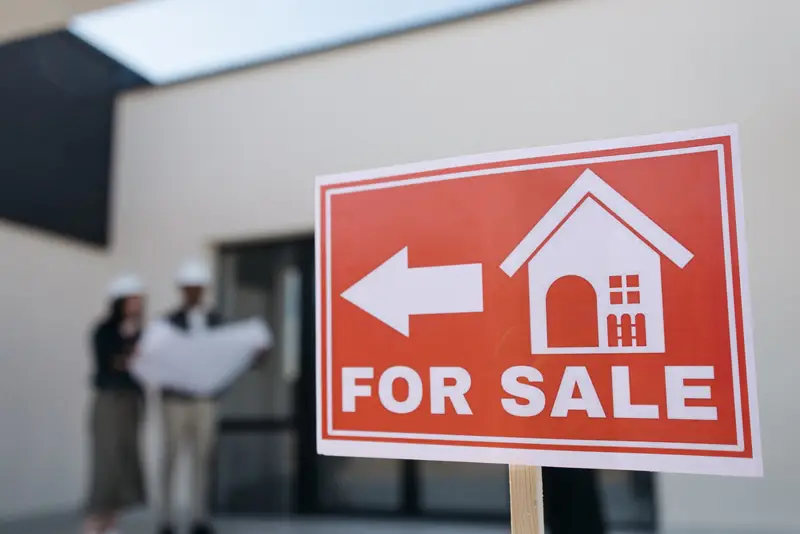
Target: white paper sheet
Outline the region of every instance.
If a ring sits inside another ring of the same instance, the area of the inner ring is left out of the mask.
[[[267,324],[258,318],[229,324],[200,333],[189,335],[165,321],[154,322],[146,329],[139,344],[137,356],[132,362],[131,371],[145,385],[155,388],[169,388],[195,395],[213,396],[228,386],[250,367],[257,352],[272,347],[274,337]]]

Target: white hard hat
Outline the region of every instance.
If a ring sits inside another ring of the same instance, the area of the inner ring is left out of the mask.
[[[211,280],[211,272],[207,265],[203,262],[195,260],[189,260],[183,264],[178,272],[177,278],[177,282],[181,287],[194,286],[206,286],[210,284]]]
[[[126,274],[118,277],[111,282],[108,289],[108,296],[113,299],[115,299],[141,295],[144,291],[145,287],[143,281],[135,275],[131,274]]]

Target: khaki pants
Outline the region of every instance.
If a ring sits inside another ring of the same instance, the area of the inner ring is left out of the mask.
[[[173,519],[173,486],[175,466],[180,450],[184,447],[189,448],[190,458],[191,480],[190,486],[192,522],[200,523],[208,520],[208,506],[209,478],[211,466],[211,458],[215,442],[216,426],[216,413],[214,400],[205,400],[164,398],[162,418],[164,430],[164,447],[163,462],[161,466],[161,498],[160,517],[163,524],[170,524]]]

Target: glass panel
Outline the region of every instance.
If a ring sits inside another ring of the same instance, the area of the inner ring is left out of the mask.
[[[246,373],[222,396],[220,406],[221,416],[226,419],[257,419],[272,418],[285,419],[294,416],[294,383],[298,377],[296,366],[299,350],[298,340],[301,308],[298,303],[299,273],[293,266],[293,248],[284,244],[272,247],[243,250],[235,255],[235,260],[223,259],[221,300],[226,316],[231,319],[240,319],[257,316],[266,320],[275,334],[275,345],[269,356],[262,365]]]
[[[281,363],[277,358],[270,357],[261,366],[248,372],[236,381],[234,386],[223,395],[220,401],[220,414],[226,419],[236,419],[245,418],[249,419],[278,418],[290,417],[294,410],[292,389],[284,382],[280,373]]]
[[[234,252],[223,252],[220,258],[219,269],[218,298],[218,304],[219,310],[224,317],[234,317],[236,312],[236,290],[238,282],[238,254]]]
[[[419,462],[421,505],[422,511],[445,512],[462,512],[496,514],[508,513],[510,504],[508,478],[508,467],[503,465],[447,462]]]
[[[275,356],[280,358],[282,367],[282,375],[285,382],[294,383],[300,377],[300,367],[302,332],[302,276],[300,270],[293,265],[281,270],[279,278],[279,297],[281,304],[281,311],[279,315],[280,329],[277,333],[277,344]]]
[[[648,526],[654,523],[654,508],[653,477],[651,473],[644,472],[612,471],[597,471],[601,499],[606,523],[610,525],[637,525]]]
[[[326,457],[319,457],[320,477],[320,502],[324,508],[331,509],[385,510],[389,511],[398,510],[402,504],[402,488],[403,462],[398,460]]]
[[[215,508],[222,513],[290,513],[294,508],[296,465],[295,451],[297,447],[295,434],[292,430],[270,433],[223,434],[218,442],[215,494]]]

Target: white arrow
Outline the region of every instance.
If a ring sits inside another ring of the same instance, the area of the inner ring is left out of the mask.
[[[414,268],[408,268],[408,248],[405,247],[341,294],[345,299],[404,335],[409,336],[409,316],[414,315],[426,315],[483,312],[483,302],[482,264],[468,264]]]

